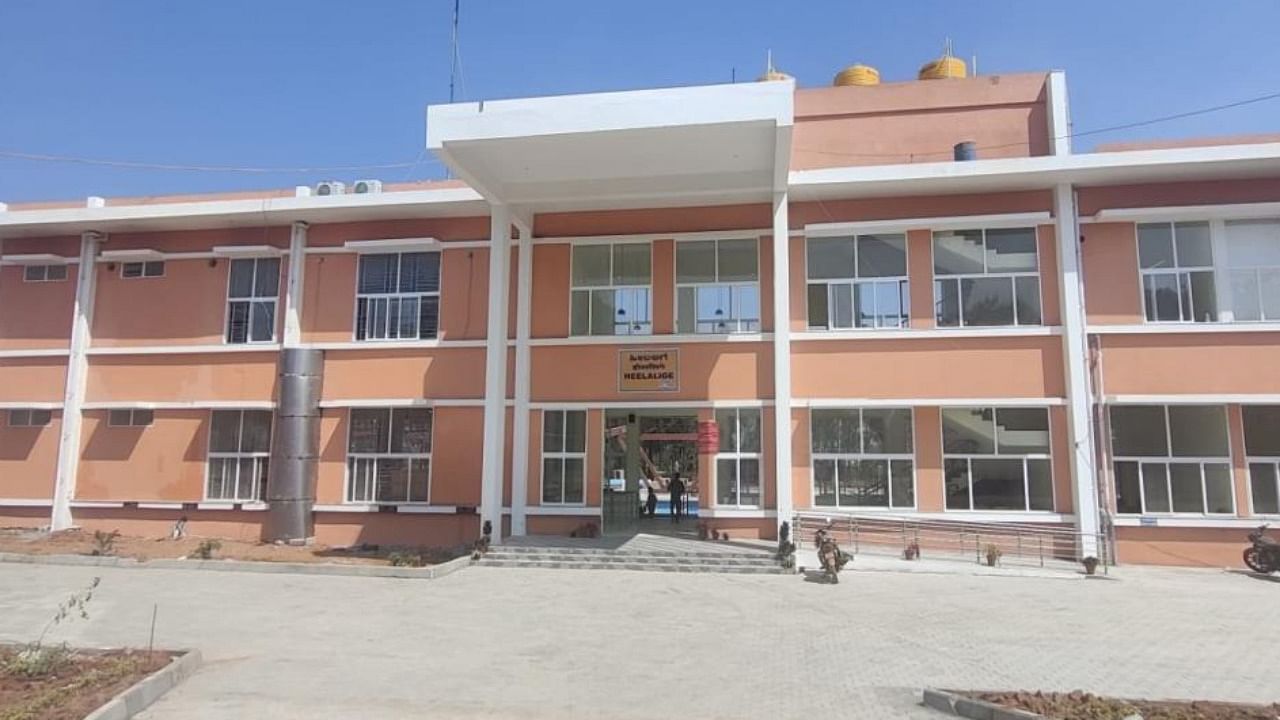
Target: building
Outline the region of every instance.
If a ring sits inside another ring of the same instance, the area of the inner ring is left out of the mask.
[[[469,543],[487,522],[503,536],[568,532],[587,523],[623,532],[632,522],[640,476],[683,468],[697,489],[699,521],[734,535],[774,537],[779,523],[801,510],[1077,527],[1088,555],[1097,535],[1114,539],[1119,562],[1236,565],[1246,529],[1280,514],[1280,137],[1137,145],[1072,153],[1065,76],[1057,72],[873,83],[863,68],[833,87],[803,88],[776,72],[768,82],[454,104],[428,108],[427,143],[460,181],[320,186],[287,191],[8,205],[0,222],[0,525],[101,528],[160,535],[182,516],[196,534],[345,543]]]

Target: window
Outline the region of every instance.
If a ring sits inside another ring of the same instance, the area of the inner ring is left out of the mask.
[[[896,328],[907,327],[909,320],[909,298],[906,259],[906,236],[901,234],[808,239],[806,244],[808,284],[808,326],[815,329]]]
[[[915,508],[912,411],[907,408],[845,409],[814,409],[811,413],[811,443],[816,506],[861,508]]]
[[[114,427],[137,427],[150,426],[154,418],[154,410],[146,409],[114,409],[109,411],[108,418],[108,425]]]
[[[1234,506],[1226,412],[1224,406],[1154,406],[1123,405],[1110,407],[1111,438],[1117,509],[1118,514],[1154,514],[1177,513],[1204,514],[1234,514]]]
[[[398,408],[394,409],[351,409],[350,414],[346,503],[428,503],[433,411],[425,408]]]
[[[24,281],[29,282],[45,282],[64,281],[67,277],[67,265],[59,264],[52,265],[28,265],[24,267]]]
[[[760,331],[760,300],[757,241],[753,239],[735,239],[682,242],[676,244],[677,326],[678,333],[727,333]]]
[[[1280,219],[1263,220],[1227,221],[1224,225],[1227,255],[1227,270],[1232,318],[1237,321],[1280,321]]]
[[[1048,410],[1044,408],[942,408],[942,419],[946,510],[1052,511],[1054,507]]]
[[[651,310],[651,259],[649,243],[577,245],[573,247],[571,267],[571,334],[576,336],[595,335],[646,335],[652,333]]]
[[[585,472],[586,410],[547,410],[543,415],[542,474],[542,504],[585,504]]]
[[[440,252],[413,252],[409,253],[363,254],[359,259],[355,335],[356,341],[410,340],[435,338],[438,330],[440,291]]]
[[[276,313],[279,286],[280,262],[278,258],[232,259],[229,279],[226,342],[235,344],[263,342],[270,342],[275,339]]]
[[[263,501],[268,474],[272,423],[272,413],[266,410],[217,410],[212,412],[205,498],[214,501],[254,502]]]
[[[32,409],[11,409],[8,414],[8,425],[11,427],[41,427],[49,425],[51,421],[52,414],[50,410]]]
[[[761,442],[761,411],[755,408],[719,409],[715,413],[719,436],[719,446],[716,458],[716,475],[717,505],[759,507],[761,503],[761,471],[760,464]]]
[[[164,261],[148,261],[146,262],[126,262],[121,264],[121,277],[125,279],[152,278],[164,276],[165,265]]]
[[[1250,488],[1251,509],[1253,515],[1280,515],[1280,406],[1243,406],[1244,435]]]
[[[1145,319],[1150,322],[1213,322],[1218,317],[1209,222],[1181,222],[1177,223],[1146,223],[1136,225]]]
[[[1013,228],[1009,229],[967,230],[933,233],[936,323],[940,327],[1038,325],[1042,323],[1036,230],[1032,228]]]

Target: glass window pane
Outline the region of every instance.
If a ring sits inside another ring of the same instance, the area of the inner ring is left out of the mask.
[[[389,431],[388,424],[390,411],[382,409],[352,409],[350,413],[349,452],[356,453],[374,453],[387,452],[389,448]]]
[[[24,268],[24,281],[43,281],[47,275],[46,266],[29,265]]]
[[[418,329],[418,339],[431,339],[437,337],[439,316],[439,296],[434,296],[420,298],[420,302]]]
[[[1247,405],[1242,408],[1246,454],[1253,456],[1269,456],[1280,457],[1280,405]]]
[[[1038,325],[1042,323],[1040,296],[1040,286],[1039,277],[1015,277],[1015,286],[1017,306],[1016,311],[1017,325]]]
[[[718,269],[718,280],[724,282],[731,282],[754,281],[758,279],[758,258],[757,241],[753,239],[719,240],[718,245],[719,264]]]
[[[870,408],[863,410],[862,421],[863,452],[878,454],[912,454],[912,411],[906,408]]]
[[[739,505],[737,467],[737,460],[733,458],[722,458],[717,458],[716,469],[717,502],[722,505]]]
[[[575,245],[572,250],[571,269],[572,285],[576,287],[603,286],[611,284],[610,261],[612,248],[608,245]]]
[[[1232,477],[1229,467],[1226,463],[1205,463],[1204,469],[1206,512],[1213,514],[1234,514],[1233,487]]]
[[[142,276],[143,268],[142,263],[124,263],[121,267],[121,274],[122,278],[137,278]]]
[[[1238,321],[1256,321],[1262,319],[1261,302],[1258,273],[1254,270],[1237,270],[1229,272],[1230,289],[1233,315],[1234,319]]]
[[[545,410],[543,416],[543,452],[564,452],[564,419],[565,411]]]
[[[351,458],[348,462],[347,502],[368,502],[372,499],[371,492],[371,480],[374,460],[366,458]]]
[[[407,460],[403,458],[384,458],[377,458],[376,467],[376,500],[381,503],[407,502],[408,498],[409,477]]]
[[[234,459],[220,458],[210,458],[208,465],[208,475],[206,491],[206,498],[213,500],[226,499],[226,478],[228,466],[228,462],[234,463]]]
[[[212,412],[210,438],[210,452],[219,453],[234,453],[239,451],[240,417],[240,411],[232,410],[216,410]]]
[[[1250,463],[1249,468],[1249,475],[1251,491],[1252,509],[1253,514],[1280,514],[1280,488],[1277,484],[1276,464],[1268,463]]]
[[[696,242],[676,242],[676,270],[678,283],[716,282],[716,241],[698,241]]]
[[[737,452],[738,433],[737,428],[737,411],[732,409],[715,410],[715,419],[718,427],[719,447],[719,452],[724,453]]]
[[[424,408],[397,408],[392,411],[392,430],[390,450],[395,453],[417,453],[422,454],[431,453],[432,410]]]
[[[973,495],[973,506],[975,510],[1025,510],[1027,506],[1023,461],[1018,459],[972,459],[971,464]]]
[[[585,452],[586,434],[586,412],[579,410],[565,412],[564,451],[569,452]]]
[[[1176,275],[1168,273],[1161,273],[1143,276],[1143,288],[1146,320],[1151,321],[1181,321],[1178,280]]]
[[[1050,443],[1048,410],[1044,408],[1001,408],[996,411],[997,452],[1004,454],[1050,454]]]
[[[891,460],[891,506],[897,508],[909,508],[914,506],[914,484],[913,461],[909,460]]]
[[[809,279],[848,279],[856,277],[854,239],[850,237],[838,238],[807,238],[807,270]]]
[[[1138,463],[1129,461],[1117,461],[1114,466],[1116,493],[1116,508],[1118,514],[1141,514],[1142,510]]]
[[[1204,503],[1203,490],[1201,482],[1201,468],[1199,464],[1189,463],[1171,463],[1169,467],[1173,512],[1204,513]]]
[[[1182,457],[1227,457],[1229,453],[1229,445],[1225,406],[1170,406],[1168,409],[1172,455]]]
[[[164,271],[165,265],[164,261],[148,261],[143,264],[143,274],[147,277],[160,277],[164,275]]]
[[[1002,277],[992,278],[969,278],[961,280],[961,296],[963,304],[963,319],[966,326],[1014,325],[1013,285],[1012,278]]]
[[[254,272],[254,259],[232,259],[230,267],[230,275],[228,296],[232,298],[244,298],[253,296]]]
[[[933,254],[935,274],[975,274],[984,272],[984,250],[981,230],[963,230],[950,232],[935,232],[933,236]]]
[[[584,465],[584,459],[580,458],[564,458],[564,503],[581,503],[585,502]]]
[[[1225,226],[1227,241],[1228,266],[1234,268],[1251,268],[1263,266],[1280,266],[1280,220],[1242,220],[1226,221]]]
[[[251,501],[257,498],[254,490],[256,461],[252,458],[240,458],[237,464],[237,478],[234,499]]]
[[[615,315],[618,324],[616,330],[617,334],[647,334],[651,332],[651,321],[649,303],[649,290],[645,288],[627,288],[615,291]]]
[[[761,451],[761,413],[759,409],[750,408],[738,409],[739,452],[752,453],[757,453]]]
[[[840,461],[840,505],[858,507],[889,507],[889,497],[888,460],[863,460],[850,462]]]
[[[359,274],[358,293],[365,294],[378,293],[382,294],[394,292],[397,285],[398,254],[375,254],[373,255],[361,255],[359,261]]]
[[[696,301],[696,287],[678,287],[677,292],[677,333],[691,334],[696,332],[696,316],[697,312]]]
[[[944,463],[946,503],[946,510],[971,510],[969,491],[969,473],[968,460],[960,459],[946,459]]]
[[[877,317],[875,283],[863,282],[853,284],[853,314],[855,326],[862,328],[872,328],[877,327]]]
[[[876,291],[877,323],[878,327],[906,327],[908,322],[909,306],[909,295],[907,291],[908,281],[901,281],[875,282]]]
[[[30,424],[35,427],[41,427],[48,426],[51,421],[52,414],[50,410],[30,410]]]
[[[401,337],[401,312],[402,298],[386,298],[386,304],[387,312],[385,321],[387,329],[387,333],[386,337],[393,339]],[[412,322],[412,316],[409,321]]]
[[[590,294],[591,304],[590,335],[612,335],[617,334],[618,320],[617,308],[615,307],[616,291],[610,290],[592,290]],[[621,317],[625,317],[625,308]]]
[[[280,268],[280,258],[261,258],[256,260],[254,288],[255,297],[270,298],[277,297],[279,290]]]
[[[828,285],[830,291],[829,306],[831,310],[831,328],[836,329],[848,329],[854,327],[854,314],[852,294],[854,285],[846,283],[833,284]]]
[[[1167,513],[1171,511],[1168,484],[1168,467],[1162,463],[1142,463],[1141,468],[1143,493],[1146,513]]]
[[[1137,231],[1140,266],[1145,269],[1152,268],[1171,268],[1175,266],[1173,250],[1173,237],[1171,224],[1167,223],[1137,224]]]
[[[835,460],[813,460],[814,482],[815,504],[821,506],[834,506],[836,502],[835,469]]]
[[[646,243],[628,243],[613,245],[613,283],[623,285],[646,285],[650,283],[651,269],[650,245]]]
[[[902,234],[890,235],[866,235],[858,237],[857,258],[858,277],[862,278],[906,276],[906,237]]]
[[[809,328],[828,328],[828,307],[827,298],[828,290],[826,284],[812,283],[808,285],[807,299],[808,323]]]
[[[1190,319],[1199,322],[1214,322],[1218,320],[1217,302],[1214,275],[1212,271],[1189,273],[1189,280],[1191,295],[1190,309],[1191,313]]]
[[[228,343],[244,343],[248,341],[249,331],[250,301],[230,302],[228,308],[226,339]]]
[[[1037,253],[1036,230],[1032,228],[1009,228],[986,230],[986,268],[988,273],[1005,272],[1032,272],[1037,270]]]
[[[1054,505],[1053,486],[1051,472],[1050,461],[1046,459],[1027,459],[1028,509],[1038,511],[1053,511]]]
[[[274,339],[275,325],[275,301],[265,302],[260,301],[251,303],[250,331],[250,339],[255,342],[269,342]]]
[[[399,291],[403,293],[439,292],[440,252],[420,252],[418,253],[405,253],[401,255],[399,286]]]
[[[571,296],[571,334],[576,336],[581,335],[588,335],[590,331],[590,306],[591,292],[584,290],[574,290]]]
[[[261,410],[248,410],[243,412],[242,428],[240,442],[240,452],[265,453],[270,452],[272,415],[271,411]]]
[[[149,409],[134,409],[131,414],[131,424],[135,426],[149,426],[153,423],[154,417],[154,411]]]
[[[738,330],[744,332],[754,332],[760,330],[760,303],[759,288],[756,284],[747,286],[738,286],[733,289],[733,316],[738,322]]]
[[[954,327],[959,325],[960,321],[959,286],[959,280],[937,280],[935,284],[935,315],[937,327]]]
[[[814,409],[811,413],[813,453],[859,453],[860,426],[858,409]]]
[[[426,458],[414,458],[409,460],[410,475],[409,502],[429,502],[429,480],[430,460]]]
[[[696,289],[697,305],[697,320],[696,331],[704,333],[727,333],[731,331],[729,323],[731,316],[730,309],[731,296],[730,289],[726,286],[703,286]]]
[[[1112,442],[1112,452],[1117,456],[1168,456],[1164,411],[1163,406],[1132,406],[1111,406],[1110,411],[1110,419]]]
[[[1209,226],[1208,222],[1181,222],[1175,224],[1174,230],[1177,265],[1182,268],[1193,267],[1212,267],[1213,263]]]
[[[542,503],[563,503],[563,459],[559,458],[548,457],[543,459],[542,486]]]
[[[943,429],[944,452],[951,454],[995,454],[994,411],[990,408],[942,408],[941,412]]]
[[[739,504],[750,506],[760,506],[761,499],[760,460],[756,458],[741,458],[738,463],[739,481]]]
[[[1280,270],[1270,269],[1263,269],[1258,271],[1259,283],[1259,291],[1262,308],[1263,319],[1274,321],[1280,318]]]

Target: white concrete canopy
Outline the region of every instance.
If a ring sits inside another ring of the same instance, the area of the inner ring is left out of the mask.
[[[454,172],[491,201],[533,208],[539,211],[700,205],[770,201],[773,192],[785,189],[792,123],[794,84],[788,81],[617,92],[431,106],[428,110],[427,148],[438,153]]]

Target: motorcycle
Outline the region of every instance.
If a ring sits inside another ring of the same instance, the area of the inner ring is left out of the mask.
[[[823,570],[824,578],[834,584],[839,583],[838,574],[851,557],[839,548],[831,532],[834,523],[830,523],[826,526],[817,530],[814,537],[814,543],[818,553],[819,561]]]
[[[1268,527],[1266,523],[1247,535],[1252,545],[1243,551],[1243,562],[1253,571],[1264,574],[1280,571],[1280,543],[1265,534]]]

